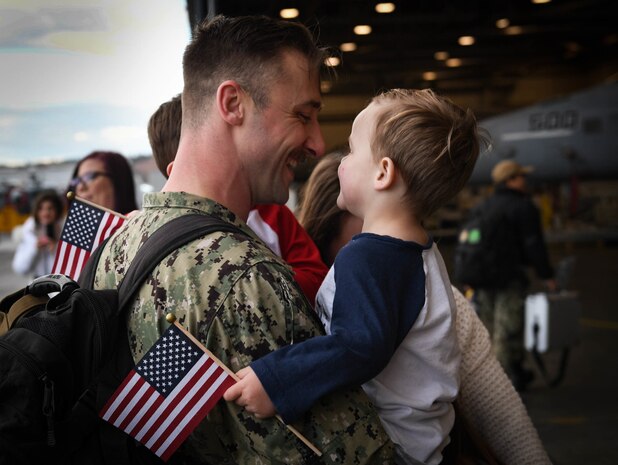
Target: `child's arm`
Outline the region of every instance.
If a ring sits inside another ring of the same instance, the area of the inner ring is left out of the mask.
[[[359,385],[375,377],[386,365],[397,347],[400,334],[405,334],[412,325],[418,313],[403,321],[393,309],[402,306],[384,294],[381,286],[371,285],[372,280],[384,278],[384,269],[391,267],[392,261],[379,256],[380,264],[364,260],[349,260],[342,254],[337,258],[336,271],[340,265],[342,272],[338,274],[334,308],[330,335],[316,337],[276,350],[251,363],[251,367],[256,379],[251,377],[235,389],[227,393],[226,399],[235,398],[237,403],[247,409],[265,416],[272,413],[270,406],[263,398],[267,397],[286,422],[293,422],[301,416],[322,396],[343,387]],[[399,275],[406,275],[405,271],[394,276],[388,276],[388,282],[398,281]],[[413,315],[416,310],[406,305],[407,314]],[[347,290],[340,293],[340,284]]]
[[[224,394],[225,401],[234,401],[240,406],[244,407],[246,411],[253,414],[258,418],[266,418],[274,416],[277,413],[275,407],[259,379],[250,366],[240,370],[235,374],[241,379],[229,388]]]

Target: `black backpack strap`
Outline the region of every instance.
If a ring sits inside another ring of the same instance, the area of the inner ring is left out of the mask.
[[[173,219],[156,230],[139,249],[124,277],[118,288],[119,292],[121,308],[139,288],[150,272],[168,255],[178,248],[196,239],[218,231],[246,234],[239,228],[230,223],[210,215],[202,214],[188,214]],[[99,246],[89,258],[79,277],[79,285],[84,288],[93,289],[95,275],[99,261],[106,244],[114,236],[110,236]],[[128,283],[134,283],[127,291],[123,289],[128,287]]]
[[[107,243],[113,236],[113,234],[104,240],[95,250],[93,254],[90,256],[80,274],[78,281],[79,286],[83,288],[89,289],[93,289],[94,281],[95,276],[97,267],[102,253]]]
[[[174,219],[165,224],[155,231],[139,249],[124,277],[118,289],[119,293],[119,306],[120,312],[139,289],[147,277],[162,260],[178,248],[194,240],[215,232],[228,232],[245,234],[242,230],[230,223],[210,215],[198,214],[187,214]]]
[[[219,231],[246,234],[242,230],[230,223],[212,216],[203,214],[188,214],[171,220],[159,228],[145,241],[137,252],[118,289],[119,295],[118,315],[124,314],[132,297],[137,293],[148,276],[161,261],[175,250],[194,240]],[[159,462],[149,450],[139,446],[128,436],[107,422],[99,422],[98,440],[101,447],[102,463],[109,464]],[[84,400],[91,403],[89,411],[98,411],[112,394],[126,374],[122,371],[124,367],[133,366],[133,360],[127,338],[122,338],[117,347],[117,353],[113,360],[107,367],[97,386],[96,393],[90,392],[90,397]],[[89,288],[92,288],[93,279],[104,244],[102,244],[90,258],[88,265],[91,269],[87,275]],[[118,323],[125,327],[123,322],[124,318],[120,318]]]

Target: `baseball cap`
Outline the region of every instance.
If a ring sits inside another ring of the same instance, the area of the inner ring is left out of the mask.
[[[531,173],[535,169],[531,166],[523,166],[512,160],[503,160],[495,165],[492,171],[491,175],[492,179],[495,184],[499,184],[506,181],[511,178],[518,175],[525,175]]]

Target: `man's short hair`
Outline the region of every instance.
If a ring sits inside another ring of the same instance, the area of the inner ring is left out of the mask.
[[[151,117],[148,124],[148,135],[154,158],[157,165],[163,176],[167,178],[167,167],[175,158],[178,149],[181,131],[182,119],[182,112],[181,95],[179,94],[170,100],[161,104]]]
[[[480,135],[475,118],[471,110],[464,110],[448,99],[439,96],[429,89],[421,90],[394,89],[376,96],[372,102],[382,105],[376,120],[375,130],[371,144],[373,154],[376,159],[390,157],[399,171],[407,187],[406,200],[419,220],[424,219],[446,203],[461,190],[471,175],[479,154],[481,141],[485,142],[484,136]]]
[[[268,105],[268,98],[274,83],[286,75],[286,70],[282,68],[281,54],[286,51],[297,51],[307,58],[310,66],[317,72],[322,68],[326,54],[326,50],[317,46],[311,32],[301,23],[271,18],[266,16],[249,16],[233,17],[217,16],[210,20],[206,20],[195,29],[193,41],[186,48],[183,59],[183,74],[184,78],[183,107],[186,123],[192,126],[200,124],[201,117],[209,107],[220,83],[228,79],[236,81],[252,98],[259,109]]]

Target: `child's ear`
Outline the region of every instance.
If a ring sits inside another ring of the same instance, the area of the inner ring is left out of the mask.
[[[392,160],[388,157],[383,157],[378,163],[374,186],[376,190],[386,190],[392,187],[395,182],[397,177],[396,168]]]
[[[244,101],[247,96],[238,83],[232,80],[227,80],[220,84],[217,90],[216,101],[217,108],[222,119],[231,125],[238,125],[242,123],[244,114]]]

